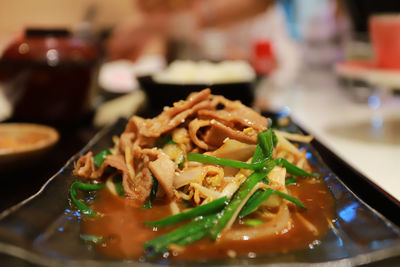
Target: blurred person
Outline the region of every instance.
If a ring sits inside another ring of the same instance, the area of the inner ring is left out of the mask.
[[[187,0],[135,0],[135,4],[143,16],[138,20],[117,26],[110,40],[108,48],[110,60],[121,59],[129,59],[134,61],[139,57],[149,51],[163,54],[170,63],[173,59],[209,60],[216,61],[233,59],[254,62],[255,54],[255,44],[265,42],[270,43],[273,55],[276,61],[276,66],[268,75],[269,84],[279,88],[289,86],[297,76],[301,63],[298,45],[289,30],[287,15],[280,1],[268,0]],[[171,49],[180,54],[169,55]],[[170,40],[179,40],[171,44]]]
[[[228,28],[232,25],[263,13],[274,5],[275,1],[271,0],[163,0],[136,0],[134,3],[140,11],[142,16],[137,20],[133,20],[117,26],[114,31],[109,43],[108,50],[110,60],[123,58],[128,59],[135,60],[141,55],[145,48],[155,40],[162,42],[172,38],[193,41],[199,38],[201,30],[213,28]]]

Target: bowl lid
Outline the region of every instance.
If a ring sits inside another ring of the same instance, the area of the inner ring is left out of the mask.
[[[50,29],[36,28],[29,28],[25,30],[24,35],[14,40],[4,51],[2,57],[3,60],[14,61],[45,62],[49,65],[54,66],[61,62],[69,61],[78,62],[95,60],[97,56],[97,52],[93,45],[84,40],[73,37],[67,29],[61,28]]]

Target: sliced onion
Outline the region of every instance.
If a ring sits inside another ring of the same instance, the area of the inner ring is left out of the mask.
[[[176,175],[174,179],[174,187],[177,188],[187,185],[191,183],[201,183],[204,177],[204,169],[203,165],[198,167],[192,168],[188,168]]]
[[[286,138],[287,140],[299,142],[306,143],[310,143],[313,139],[314,137],[311,135],[300,135],[300,134],[284,132],[285,131],[274,130],[274,131],[276,134]]]
[[[290,213],[287,205],[284,201],[280,207],[278,212],[271,220],[264,223],[262,225],[240,229],[230,229],[223,233],[221,241],[224,240],[253,240],[262,239],[272,235],[278,233],[287,228],[291,228],[290,219]]]

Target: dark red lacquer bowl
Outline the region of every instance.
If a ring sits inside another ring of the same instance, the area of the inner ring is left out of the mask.
[[[65,29],[28,29],[23,36],[13,41],[5,50],[0,61],[0,81],[5,84],[6,94],[13,106],[13,119],[21,121],[27,121],[45,123],[58,125],[76,122],[86,114],[90,109],[89,97],[93,76],[97,61],[97,52],[93,45],[84,40],[75,38]]]

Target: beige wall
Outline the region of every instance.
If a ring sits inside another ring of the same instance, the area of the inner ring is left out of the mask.
[[[21,31],[25,26],[66,26],[70,28],[74,28],[84,16],[86,8],[92,3],[97,6],[97,15],[95,19],[95,28],[105,27],[109,27],[121,21],[134,16],[135,12],[134,9],[133,0],[0,0],[0,42],[8,38],[17,32]]]

